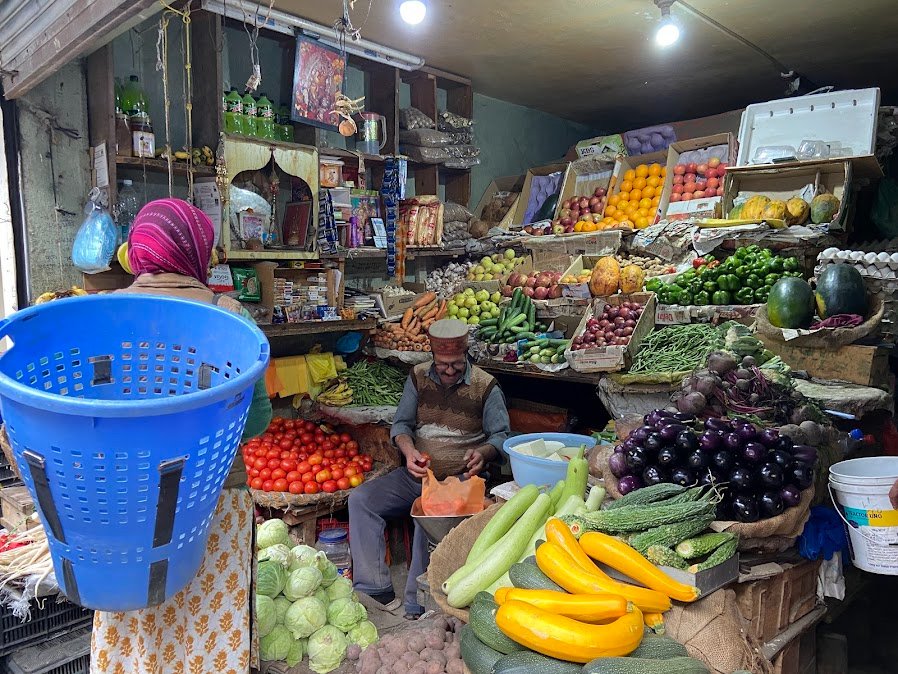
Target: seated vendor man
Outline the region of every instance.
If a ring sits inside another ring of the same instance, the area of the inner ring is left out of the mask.
[[[501,447],[509,432],[509,418],[504,397],[495,378],[467,360],[468,326],[457,320],[447,319],[434,322],[429,331],[433,362],[416,365],[407,379],[391,430],[391,439],[404,457],[405,465],[380,478],[365,483],[351,491],[348,502],[354,587],[393,609],[399,605],[393,590],[390,571],[385,562],[384,518],[408,516],[413,502],[422,494],[422,481],[429,467],[439,481],[453,475],[464,478],[478,475],[489,462],[499,459]],[[429,560],[428,542],[425,534],[416,523],[408,578],[404,599],[406,619],[415,619],[424,611],[417,601],[417,577],[426,571]]]

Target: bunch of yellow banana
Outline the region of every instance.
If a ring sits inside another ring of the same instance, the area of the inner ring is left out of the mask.
[[[343,381],[339,381],[326,389],[317,397],[317,401],[321,404],[334,407],[346,406],[352,402],[353,390]]]
[[[215,163],[215,154],[209,146],[203,146],[200,148],[194,148],[190,151],[183,149],[171,152],[173,161],[181,161],[186,162],[192,158],[192,163],[197,166],[213,166]],[[164,146],[156,151],[156,157],[162,159],[167,158],[167,151]]]
[[[43,293],[35,300],[34,304],[38,305],[56,300],[79,296],[86,296],[88,293],[84,290],[76,286],[72,286],[70,290],[47,292]]]

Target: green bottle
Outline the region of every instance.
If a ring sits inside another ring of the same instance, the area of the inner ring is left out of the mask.
[[[243,113],[243,100],[235,88],[232,88],[226,97],[227,107],[227,111],[225,114],[225,129],[227,133],[236,134],[244,134]]]
[[[146,99],[142,90],[140,87],[137,75],[131,75],[128,82],[123,86],[120,97],[120,101],[124,112],[129,116],[140,115],[147,112],[146,105]]]
[[[279,140],[289,142],[293,142],[293,128],[287,106],[282,105],[279,109],[279,119],[277,131]]]
[[[258,135],[256,122],[257,112],[257,100],[248,92],[243,98],[243,134],[250,136],[254,136]]]
[[[257,102],[256,131],[256,135],[261,138],[272,140],[276,140],[274,120],[274,109],[272,103],[267,97],[266,93],[262,92]]]

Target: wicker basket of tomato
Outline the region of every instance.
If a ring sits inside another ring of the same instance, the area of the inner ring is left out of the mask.
[[[388,467],[375,464],[371,456],[361,452],[358,442],[347,432],[339,433],[325,424],[276,417],[264,434],[247,442],[241,449],[248,476],[247,481],[257,505],[276,508],[294,508],[344,498],[349,490],[388,471]]]

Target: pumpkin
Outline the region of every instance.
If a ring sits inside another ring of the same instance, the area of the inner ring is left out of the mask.
[[[621,271],[619,284],[621,292],[628,294],[642,291],[645,278],[644,270],[640,267],[634,264],[626,265]]]
[[[764,210],[770,201],[768,197],[761,195],[758,195],[751,197],[743,204],[742,211],[742,219],[754,220],[758,220],[762,219]]]
[[[840,210],[840,200],[832,194],[822,194],[814,197],[810,206],[810,213],[811,221],[815,224],[831,223]]]
[[[786,203],[786,215],[785,220],[787,225],[800,225],[806,222],[810,213],[810,208],[807,202],[803,199],[799,197],[792,197]]]
[[[762,213],[762,218],[766,220],[785,220],[786,212],[786,202],[779,200],[771,200],[765,207]]]
[[[612,256],[607,256],[598,260],[590,276],[589,287],[592,295],[596,297],[602,297],[612,295],[617,293],[621,279],[621,273],[620,266],[616,259]]]

